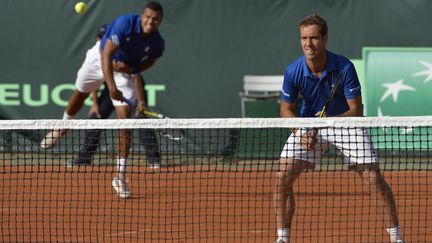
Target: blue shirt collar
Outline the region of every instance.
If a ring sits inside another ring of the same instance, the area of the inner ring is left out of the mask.
[[[141,20],[141,15],[138,15],[135,20],[135,30],[137,34],[141,34],[142,33]]]
[[[328,73],[333,72],[336,68],[336,55],[329,51],[326,51],[327,55],[327,63],[322,77],[328,76],[327,75]],[[306,59],[304,55],[303,58],[303,71],[304,69],[303,75],[306,77],[313,77],[313,74],[308,67],[306,63]]]

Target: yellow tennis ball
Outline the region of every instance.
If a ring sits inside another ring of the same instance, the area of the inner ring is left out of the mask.
[[[83,2],[79,2],[75,5],[75,9],[76,13],[81,14],[85,13],[87,9],[87,5]]]

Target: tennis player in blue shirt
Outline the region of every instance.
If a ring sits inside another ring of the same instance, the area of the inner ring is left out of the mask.
[[[157,59],[161,56],[164,49],[164,42],[157,29],[162,20],[163,13],[162,8],[159,3],[153,2],[146,5],[143,14],[139,15],[125,15],[118,18],[111,24],[101,42],[101,59],[103,75],[108,88],[119,119],[130,118],[132,109],[123,102],[123,98],[134,100],[138,99],[138,105],[145,109],[145,105],[142,82],[133,82],[130,75],[143,71],[154,65]],[[120,197],[126,198],[130,197],[131,192],[127,184],[127,180],[125,176],[126,168],[126,163],[131,143],[131,130],[120,130],[119,134],[118,157],[117,161],[118,177],[115,177],[112,184]],[[137,90],[137,97],[134,95]],[[115,70],[113,66],[117,66]]]
[[[277,217],[277,243],[288,243],[290,239],[290,231],[295,210],[295,201],[293,189],[293,184],[303,170],[313,167],[319,160],[328,147],[328,144],[332,144],[343,153],[350,168],[356,171],[371,190],[371,195],[375,197],[377,202],[382,204],[384,211],[383,219],[390,237],[390,242],[403,242],[400,230],[394,197],[391,189],[384,179],[379,168],[377,154],[373,147],[370,136],[365,128],[335,128],[316,130],[310,130],[299,128],[293,130],[281,153],[280,164],[280,169],[277,175],[277,181],[275,194]],[[327,111],[327,116],[363,116],[363,108],[360,84],[354,66],[347,58],[327,51],[328,31],[326,21],[317,14],[305,17],[299,24],[300,42],[304,55],[285,68],[283,85],[281,95],[281,104],[280,113],[281,117],[297,117],[297,106],[298,96],[302,94],[303,100],[300,112],[300,117],[319,117],[322,110],[331,92],[333,85],[338,82],[336,92]],[[350,134],[349,138],[343,138],[342,134]],[[340,74],[340,81],[336,82]]]
[[[152,1],[146,4],[143,11],[140,15],[128,14],[120,16],[111,23],[101,41],[88,51],[85,60],[77,74],[76,88],[69,101],[62,119],[73,119],[82,107],[85,99],[94,91],[98,89],[105,79],[118,118],[123,119],[131,117],[131,108],[122,99],[136,100],[138,105],[145,109],[144,91],[141,82],[136,81],[133,76],[153,66],[158,58],[162,56],[164,49],[164,41],[157,29],[162,22],[163,12],[162,6],[157,2]],[[130,130],[121,130],[119,133],[118,156],[117,160],[118,176],[114,178],[113,185],[119,197],[127,198],[132,196],[125,177],[126,161],[131,143]],[[67,131],[63,129],[51,131],[41,143],[41,148],[52,148]]]

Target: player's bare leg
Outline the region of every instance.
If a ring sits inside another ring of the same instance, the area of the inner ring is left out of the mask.
[[[126,175],[126,161],[129,154],[129,150],[131,145],[131,131],[129,130],[123,129],[119,131],[118,146],[118,151],[117,166],[118,176],[113,180],[112,184],[117,193],[118,196],[122,198],[129,198],[132,194],[132,193],[128,185],[128,181]],[[115,106],[116,110],[118,119],[125,119],[129,118],[131,113],[131,109],[127,106]]]
[[[275,204],[277,221],[277,232],[278,238],[275,242],[285,243],[289,243],[290,239],[290,232],[292,221],[295,211],[295,199],[293,189],[293,185],[296,180],[302,171],[307,168],[309,163],[305,161],[297,160],[290,158],[281,158],[279,162],[280,169],[277,173],[277,177],[274,196],[275,200]]]
[[[75,90],[73,94],[72,94],[70,98],[66,109],[66,113],[70,116],[74,117],[81,109],[86,99],[89,95],[91,93],[84,93],[77,90]]]
[[[71,96],[68,103],[66,110],[63,115],[63,119],[73,119],[74,117],[79,111],[82,107],[86,98],[89,96],[89,93],[83,93],[77,90],[75,90],[73,94]],[[49,149],[53,147],[58,143],[60,138],[66,135],[67,131],[67,129],[57,129],[50,131],[40,143],[40,147],[45,149]]]
[[[390,236],[390,242],[394,243],[398,243],[403,242],[402,235],[399,228],[399,222],[397,214],[396,205],[393,193],[390,187],[385,180],[382,175],[380,171],[379,166],[376,162],[372,164],[368,164],[358,165],[355,167],[357,172],[362,179],[364,184],[366,184],[370,190],[371,194],[374,198],[372,201],[376,204],[376,208],[383,210],[382,215],[385,224],[388,232]]]

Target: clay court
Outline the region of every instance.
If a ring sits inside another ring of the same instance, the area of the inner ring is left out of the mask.
[[[91,166],[76,168],[69,168],[62,166],[3,166],[1,178],[2,197],[0,242],[22,242],[27,241],[52,242],[274,242],[276,222],[272,194],[275,172],[270,170],[259,170],[242,167],[180,166],[153,170],[140,166],[132,167],[129,176],[132,186],[133,198],[118,199],[111,186],[111,180],[115,174],[112,166]],[[367,190],[354,173],[345,171],[316,171],[303,173],[295,185],[297,200],[297,212],[294,218],[291,242],[386,242],[388,237],[374,207]],[[432,215],[430,192],[432,188],[432,173],[428,171],[385,171],[384,176],[392,187],[397,201],[401,227],[407,242],[426,242],[432,238],[432,231],[427,227]]]

